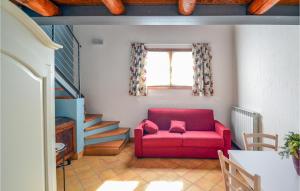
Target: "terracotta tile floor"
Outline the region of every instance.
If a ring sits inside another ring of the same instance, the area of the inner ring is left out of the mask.
[[[224,191],[224,185],[218,160],[202,159],[174,159],[152,158],[137,159],[134,155],[134,150],[133,143],[129,143],[123,151],[118,156],[86,156],[81,159],[76,161],[72,161],[72,165],[66,167],[66,190],[71,191],[153,191]],[[62,169],[57,169],[57,177],[58,191],[62,191]]]

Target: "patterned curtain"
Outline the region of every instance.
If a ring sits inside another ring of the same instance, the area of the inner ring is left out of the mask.
[[[147,96],[146,79],[145,59],[147,53],[147,49],[146,51],[145,46],[143,43],[132,43],[131,46],[131,59],[130,76],[129,95],[136,96]]]
[[[194,67],[193,65],[194,72],[193,79],[194,81],[192,89],[192,94],[195,96],[212,96],[214,92],[213,87],[212,74],[211,65],[211,61],[212,57],[210,51],[211,51],[209,46],[208,43],[196,43],[192,45],[192,53],[194,61]]]

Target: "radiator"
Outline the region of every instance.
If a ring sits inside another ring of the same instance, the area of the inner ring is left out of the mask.
[[[231,118],[231,127],[232,139],[233,143],[241,149],[246,149],[244,148],[243,139],[243,133],[260,133],[259,122],[259,114],[255,112],[247,110],[248,109],[237,107],[232,107]],[[254,143],[258,141],[259,140],[255,139],[253,141]]]

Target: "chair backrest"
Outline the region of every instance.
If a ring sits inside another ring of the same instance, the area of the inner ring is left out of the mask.
[[[160,130],[169,130],[171,120],[174,120],[185,121],[186,125],[186,130],[191,131],[213,131],[215,130],[214,123],[214,117],[213,110],[207,109],[187,109],[167,108],[150,108],[148,111],[148,119],[152,121],[157,124]]]
[[[243,133],[243,139],[245,150],[262,150],[262,148],[270,148],[275,150],[276,152],[278,148],[278,134],[274,135],[259,133],[249,134]],[[268,139],[272,141],[274,143],[272,144],[263,142],[266,140],[264,139]],[[257,139],[258,140],[257,142],[253,142],[253,139]],[[252,142],[249,142],[249,139],[252,139]]]
[[[256,175],[252,175],[245,170],[241,167],[229,159],[224,156],[222,151],[218,150],[218,153],[222,172],[225,183],[225,185],[226,191],[261,191],[261,181],[260,176]]]

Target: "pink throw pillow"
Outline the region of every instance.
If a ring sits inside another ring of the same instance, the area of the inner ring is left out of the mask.
[[[185,126],[186,128],[186,123],[183,121],[171,120],[171,124],[170,127],[169,132],[174,133],[185,133],[186,129]]]
[[[144,123],[144,124],[143,128],[145,132],[149,134],[153,134],[157,133],[159,128],[158,127],[155,123],[149,120],[145,120]]]

